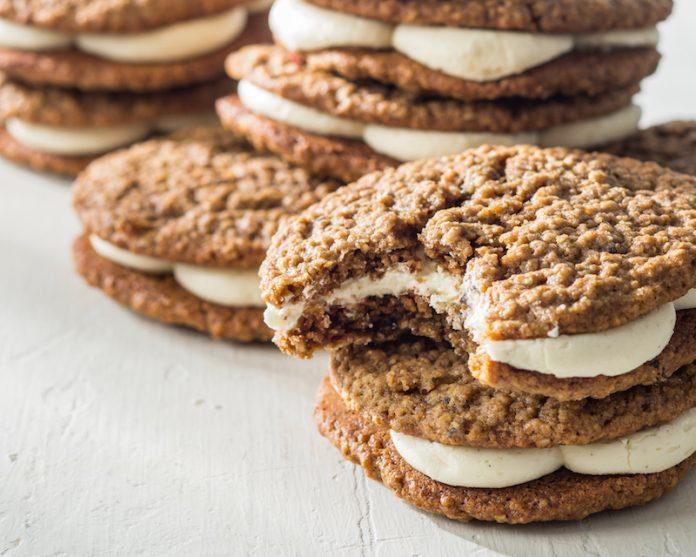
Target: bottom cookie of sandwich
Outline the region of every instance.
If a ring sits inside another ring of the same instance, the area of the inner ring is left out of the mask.
[[[456,520],[464,521],[475,520],[514,524],[561,520],[579,520],[598,512],[642,505],[658,498],[676,486],[696,463],[696,454],[664,472],[646,474],[593,476],[578,474],[562,469],[537,480],[506,488],[471,488],[450,486],[429,478],[409,465],[395,448],[388,430],[376,426],[358,414],[348,410],[327,379],[321,385],[315,416],[319,431],[350,460],[361,465],[369,477],[380,481],[398,496],[418,508]]]
[[[97,254],[91,246],[87,235],[83,235],[76,240],[73,247],[73,254],[77,271],[89,284],[100,289],[116,301],[149,318],[169,324],[185,326],[207,334],[214,338],[244,342],[266,342],[271,340],[272,332],[263,322],[263,308],[234,308],[207,302],[187,291],[177,283],[171,275],[151,275],[126,268],[109,261]]]

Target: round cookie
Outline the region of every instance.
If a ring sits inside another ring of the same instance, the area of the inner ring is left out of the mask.
[[[461,79],[427,67],[394,50],[351,49],[327,49],[303,54],[308,68],[315,71],[335,73],[351,81],[373,80],[416,95],[435,95],[465,101],[489,100],[513,97],[546,99],[556,95],[573,96],[583,95],[596,96],[606,92],[631,86],[655,72],[661,57],[655,48],[627,48],[602,51],[575,51],[516,75],[485,82]]]
[[[62,31],[70,33],[81,32],[133,33],[149,30],[183,21],[210,16],[246,4],[249,0],[207,0],[203,2],[191,2],[187,0],[123,0],[116,2],[109,0],[0,0],[0,17],[20,24]]]
[[[356,83],[331,73],[310,69],[303,59],[276,46],[259,45],[245,48],[227,57],[226,66],[228,74],[235,79],[244,80],[285,99],[308,106],[337,117],[355,121],[392,127],[448,132],[459,131],[510,134],[544,129],[563,124],[605,115],[628,105],[639,88],[637,83],[593,97],[557,97],[543,101],[517,99],[513,100],[466,102],[442,98],[421,98],[407,92],[375,84]]]
[[[696,179],[652,164],[600,154],[522,146],[508,148],[487,146],[455,156],[417,162],[367,176],[331,195],[283,226],[274,238],[262,269],[263,291],[273,319],[287,309],[293,318],[277,325],[276,343],[287,353],[307,358],[317,348],[385,341],[404,331],[449,342],[461,354],[469,353],[472,374],[483,381],[491,380],[491,358],[478,349],[487,341],[541,339],[551,336],[598,333],[628,324],[685,295],[696,286],[696,231],[693,208],[696,203]],[[416,277],[434,265],[457,293],[463,287],[486,314],[477,315],[479,335],[475,343],[464,321],[467,309],[459,296],[447,300],[446,306],[436,311],[425,296],[411,290],[389,291],[372,298],[358,294],[345,304],[331,302],[331,295],[349,279],[378,279],[394,269]],[[649,366],[609,378],[593,377],[601,396],[661,379],[667,371]],[[594,388],[548,374],[543,381],[525,381],[536,392],[557,398],[579,396]],[[496,376],[497,387],[506,388],[503,373]]]
[[[676,466],[661,473],[628,475],[594,476],[576,474],[563,469],[537,480],[508,488],[492,489],[453,487],[431,479],[411,467],[396,451],[387,429],[381,428],[358,414],[347,409],[326,379],[320,390],[315,416],[319,431],[350,460],[361,465],[368,476],[381,482],[398,496],[416,507],[460,521],[477,520],[516,524],[557,520],[578,520],[604,510],[615,510],[647,503],[659,497],[677,485],[696,464],[696,454]]]
[[[194,59],[172,62],[150,63],[126,63],[108,60],[74,49],[39,52],[0,48],[0,70],[13,79],[33,84],[92,90],[147,92],[186,86],[213,80],[221,76],[226,57],[232,52],[246,45],[262,42],[268,42],[271,38],[266,22],[266,14],[252,14],[243,33],[227,46]]]
[[[696,310],[688,316],[690,328],[684,340],[690,353],[689,364],[661,382],[648,386],[640,386],[603,398],[565,402],[549,397],[494,389],[477,381],[469,372],[466,356],[457,355],[448,345],[424,339],[404,338],[386,344],[365,346],[354,345],[333,351],[330,357],[330,376],[332,384],[350,410],[370,419],[377,426],[448,445],[461,445],[491,448],[546,448],[559,445],[582,445],[614,439],[669,422],[696,406],[696,365],[690,363],[696,360]]]
[[[207,113],[213,113],[213,104],[215,99],[229,90],[230,82],[225,78],[191,87],[148,94],[80,92],[72,89],[42,88],[11,81],[0,75],[0,121],[5,122],[14,118],[27,123],[60,128],[105,128],[150,123],[153,132],[157,131],[171,119],[185,119],[199,115],[204,118]],[[38,171],[46,171],[70,177],[74,177],[99,155],[75,155],[44,151],[22,143],[3,127],[0,133],[0,155]]]
[[[652,161],[679,172],[696,175],[696,121],[673,121],[643,130],[621,142],[599,148],[598,150],[645,161]]]
[[[256,153],[235,136],[215,127],[183,130],[166,139],[152,140],[104,157],[90,165],[77,179],[73,192],[73,204],[86,231],[73,247],[78,270],[89,282],[136,311],[162,321],[189,326],[219,337],[240,340],[269,340],[270,333],[263,323],[261,307],[233,307],[205,302],[186,291],[169,276],[155,277],[117,265],[96,254],[87,237],[92,235],[133,254],[202,267],[235,270],[254,269],[259,266],[272,236],[283,218],[306,208],[341,184],[310,178],[304,170],[292,167],[274,157]]]
[[[243,137],[258,150],[274,153],[289,162],[307,169],[312,175],[325,176],[346,182],[351,182],[370,172],[398,166],[399,162],[389,157],[377,153],[361,141],[319,136],[257,114],[246,108],[235,94],[219,99],[216,105],[218,114],[225,128]]]
[[[510,30],[551,33],[577,33],[621,29],[639,29],[653,26],[669,16],[673,6],[672,0],[614,0],[610,2],[603,0],[485,0],[444,0],[419,2],[410,0],[309,0],[312,4],[333,10],[389,22],[422,25]]]

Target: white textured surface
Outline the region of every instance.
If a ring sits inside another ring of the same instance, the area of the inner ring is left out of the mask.
[[[689,557],[696,545],[696,476],[654,506],[594,517],[582,523],[509,528],[487,524],[457,524],[413,510],[346,461],[315,432],[311,416],[315,389],[323,372],[324,358],[307,363],[283,358],[271,349],[235,347],[143,320],[118,307],[73,275],[68,250],[78,228],[70,209],[67,184],[0,163],[0,379],[0,556],[167,555],[444,555],[544,557],[669,555]],[[667,57],[658,77],[651,79],[642,98],[648,123],[696,114],[696,76],[693,71],[696,36],[690,28],[696,19],[696,3],[680,0],[679,13],[662,36]]]

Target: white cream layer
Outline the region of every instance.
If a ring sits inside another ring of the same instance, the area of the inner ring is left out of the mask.
[[[146,63],[167,62],[191,59],[216,50],[231,42],[241,34],[246,26],[248,11],[246,7],[237,7],[222,13],[179,23],[140,33],[80,33],[73,35],[15,23],[5,19],[0,19],[0,46],[22,50],[41,51],[61,49],[73,46],[85,52],[107,59],[128,63]]]
[[[612,441],[581,446],[564,446],[548,449],[486,449],[446,445],[391,431],[391,438],[399,454],[414,468],[432,479],[453,486],[480,488],[502,488],[520,484],[540,478],[564,467],[576,473],[589,475],[642,474],[662,472],[679,464],[696,452],[696,409],[692,409],[670,423]]]
[[[480,350],[493,360],[518,368],[552,375],[559,378],[609,376],[617,376],[631,371],[658,356],[668,344],[673,334],[676,320],[676,305],[680,310],[696,308],[696,288],[675,303],[669,303],[640,318],[619,327],[597,333],[562,335],[555,330],[545,339],[485,341],[486,309],[470,282],[438,268],[429,262],[420,273],[413,273],[404,267],[388,271],[381,277],[374,279],[368,276],[347,281],[320,300],[323,305],[349,308],[370,297],[397,296],[407,293],[415,293],[425,298],[438,313],[447,313],[448,307],[462,303],[469,309],[463,317],[466,327],[480,346]],[[276,331],[289,331],[296,327],[305,310],[305,304],[300,302],[279,307],[268,305],[264,314],[266,324]]]
[[[632,105],[603,116],[554,127],[545,130],[513,134],[503,134],[472,132],[448,132],[391,127],[374,124],[367,124],[334,116],[322,111],[284,98],[243,79],[238,85],[238,95],[243,105],[256,113],[315,134],[348,138],[361,138],[375,151],[404,162],[426,158],[456,154],[466,149],[486,144],[511,145],[526,143],[549,146],[589,147],[623,138],[637,131],[641,113],[640,107]]]
[[[229,307],[265,307],[260,294],[258,271],[254,270],[244,270],[222,269],[177,263],[133,253],[118,247],[94,235],[90,235],[90,242],[93,248],[100,256],[119,265],[145,273],[158,274],[172,273],[179,284],[185,289],[204,300]]]
[[[4,124],[8,133],[20,143],[34,150],[45,153],[66,156],[86,156],[100,154],[135,142],[157,131],[170,132],[185,126],[210,123],[212,114],[207,112],[202,114],[165,116],[152,124],[136,123],[117,126],[99,127],[69,127],[51,126],[29,122],[16,118],[10,118]]]
[[[381,49],[392,48],[432,69],[438,70],[452,76],[475,81],[489,81],[520,73],[549,61],[575,49],[590,48],[632,47],[657,44],[659,37],[656,29],[649,29],[575,35],[556,35],[507,31],[390,24],[322,8],[302,0],[277,0],[271,10],[269,24],[277,40],[287,48],[293,50],[311,51],[335,47],[359,47]]]

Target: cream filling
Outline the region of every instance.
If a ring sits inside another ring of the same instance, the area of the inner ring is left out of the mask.
[[[291,101],[257,86],[243,79],[238,86],[238,94],[241,101],[248,109],[272,119],[309,132],[325,136],[335,136],[353,139],[361,138],[375,151],[404,162],[425,158],[451,155],[485,144],[512,145],[527,143],[547,146],[590,147],[625,137],[637,131],[641,113],[640,107],[631,105],[603,116],[562,125],[544,130],[513,134],[504,134],[469,132],[447,132],[394,127],[363,123],[334,116],[320,110]]]
[[[561,378],[579,377],[616,376],[629,372],[658,356],[668,344],[672,336],[676,322],[676,311],[673,303],[668,303],[648,314],[626,324],[600,333],[577,334],[533,339],[489,341],[482,344],[480,348],[494,361],[504,363],[519,369],[531,370]]]
[[[682,297],[674,302],[675,307],[678,311],[681,310],[693,309],[696,308],[696,288],[690,290],[687,294]]]
[[[83,51],[107,59],[128,63],[151,63],[176,61],[190,59],[216,50],[233,41],[243,32],[247,21],[247,8],[237,7],[223,13],[174,24],[150,31],[139,33],[80,33],[73,35],[19,24],[0,18],[0,45],[10,48],[37,51],[63,49],[72,45]]]
[[[557,329],[551,332],[547,338],[492,341],[485,341],[486,308],[470,279],[463,279],[440,269],[428,261],[420,273],[414,273],[405,267],[390,270],[377,279],[366,276],[349,280],[321,299],[323,305],[349,308],[370,297],[397,296],[407,293],[414,293],[425,298],[437,312],[443,314],[453,305],[463,303],[469,308],[464,316],[465,326],[480,345],[480,350],[494,361],[507,364],[519,369],[531,370],[561,378],[579,377],[616,376],[629,372],[658,356],[668,344],[673,334],[676,322],[676,306],[681,310],[696,307],[696,288],[675,303],[669,303],[640,318],[619,327],[596,333],[561,335]],[[306,308],[304,301],[279,307],[268,305],[264,314],[266,325],[277,331],[289,331],[296,327]]]
[[[517,485],[543,477],[563,467],[577,473],[589,475],[642,474],[662,472],[679,464],[696,452],[696,409],[692,409],[670,423],[612,441],[581,446],[561,446],[549,449],[486,449],[447,445],[391,431],[391,438],[399,454],[414,468],[432,479],[453,486],[480,488],[502,488]]]
[[[166,116],[151,124],[139,123],[102,127],[67,127],[43,125],[16,118],[10,118],[4,124],[9,134],[20,143],[34,150],[45,153],[66,156],[86,156],[100,154],[135,142],[156,131],[168,132],[190,125],[207,123],[211,121],[211,113],[206,112],[202,114]]]
[[[269,24],[277,40],[288,49],[310,51],[336,47],[359,47],[381,49],[392,48],[430,68],[459,78],[477,81],[489,81],[520,73],[549,61],[575,49],[592,48],[632,47],[657,44],[658,34],[656,29],[646,29],[575,35],[558,35],[475,29],[419,26],[402,24],[394,26],[377,20],[360,17],[318,7],[303,0],[277,0],[271,10]]]
[[[231,307],[264,307],[260,292],[258,272],[254,270],[221,269],[178,263],[133,253],[118,247],[94,235],[90,235],[90,242],[93,248],[99,255],[116,264],[145,273],[157,274],[172,273],[177,281],[182,287],[205,301]]]

